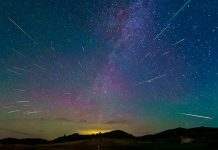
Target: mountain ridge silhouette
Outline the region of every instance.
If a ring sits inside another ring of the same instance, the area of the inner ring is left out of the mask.
[[[5,138],[0,140],[0,144],[20,144],[35,145],[40,144],[59,143],[70,142],[82,140],[86,140],[103,138],[118,139],[127,139],[145,142],[159,142],[172,143],[176,143],[180,142],[181,137],[186,137],[194,139],[196,141],[208,143],[218,143],[218,128],[202,127],[197,127],[195,128],[188,128],[190,129],[183,128],[179,128],[171,129],[160,132],[156,134],[140,136],[137,137],[121,130],[115,130],[110,132],[94,134],[90,135],[81,135],[77,133],[72,134],[70,135],[66,135],[56,138],[52,140],[48,140],[40,138],[26,138],[22,139],[10,138]]]

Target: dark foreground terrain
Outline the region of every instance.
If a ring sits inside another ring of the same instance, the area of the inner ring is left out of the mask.
[[[202,127],[200,128],[196,128],[188,129],[180,128],[169,130],[156,134],[152,135],[148,135],[140,137],[135,137],[125,132],[118,130],[102,134],[92,135],[84,135],[74,134],[67,136],[60,137],[51,141],[49,141],[42,139],[19,139],[9,138],[0,140],[0,150],[176,150],[206,150],[204,149],[211,150],[218,150],[218,128],[206,128]]]
[[[109,139],[93,140],[86,141],[86,140],[74,142],[70,142],[54,144],[38,145],[1,145],[0,148],[2,150],[99,150],[148,150],[169,150],[173,149],[180,150],[203,150],[208,148],[206,145],[202,144],[166,144],[162,143],[157,144],[153,143],[136,143],[129,141],[125,141]],[[212,148],[211,146],[210,149]]]
[[[33,146],[35,145],[4,145],[0,146],[0,149],[3,150],[176,150],[206,150],[204,149],[212,150],[214,149],[215,150],[216,148],[205,146],[207,145],[201,144],[162,144],[147,143],[129,144],[124,142],[119,144],[118,144],[115,142],[111,141],[111,143],[107,143],[104,139],[104,141],[100,141],[96,142],[97,141],[92,141],[86,142],[88,141],[73,142],[69,142],[58,144],[37,145]],[[94,142],[90,144],[89,142]],[[100,146],[97,144],[101,144]]]

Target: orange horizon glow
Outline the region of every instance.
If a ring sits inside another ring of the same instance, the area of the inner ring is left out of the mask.
[[[79,134],[84,135],[89,135],[103,133],[109,132],[112,130],[104,130],[92,129],[88,129],[90,130],[85,130],[79,131]]]

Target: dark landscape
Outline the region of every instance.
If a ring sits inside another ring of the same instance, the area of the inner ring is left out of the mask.
[[[43,139],[22,139],[8,138],[0,140],[0,149],[5,150],[48,150],[52,149],[59,150],[68,150],[72,149],[77,150],[137,150],[141,150],[150,149],[155,150],[168,149],[166,150],[172,149],[176,149],[180,150],[186,149],[195,150],[212,149],[216,150],[218,147],[217,142],[218,144],[218,128],[198,127],[200,128],[190,128],[192,129],[179,128],[168,130],[152,135],[147,135],[139,137],[136,137],[123,131],[119,130],[111,131],[111,132],[95,134],[91,135],[81,135],[77,133],[70,135],[60,137],[50,141]]]

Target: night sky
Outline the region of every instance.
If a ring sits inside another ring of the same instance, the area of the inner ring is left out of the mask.
[[[60,136],[77,132],[87,134],[120,129],[135,135],[142,135],[154,133],[172,128],[183,127],[187,128],[201,126],[218,127],[218,11],[218,0],[212,0],[116,0],[33,0],[2,0],[0,6],[0,138],[11,137],[38,137],[50,139]]]

